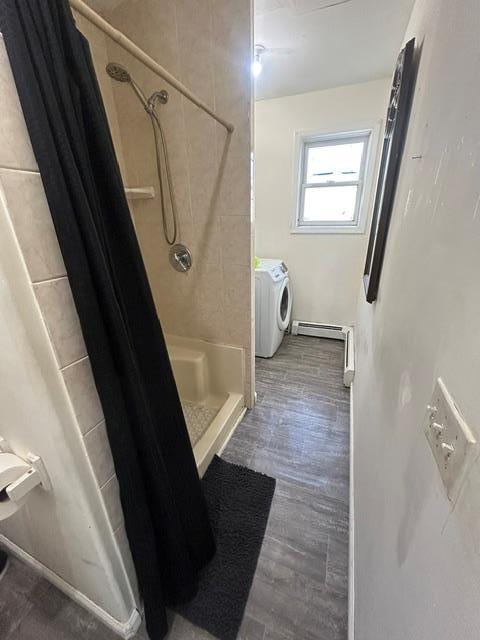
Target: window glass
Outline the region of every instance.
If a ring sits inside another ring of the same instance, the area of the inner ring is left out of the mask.
[[[364,145],[364,141],[354,143],[322,145],[309,146],[307,150],[307,162],[306,181],[308,184],[317,183],[324,183],[333,181],[338,182],[347,182],[359,180]]]
[[[303,139],[300,169],[300,178],[296,226],[306,231],[315,231],[315,228],[324,230],[330,228],[348,227],[353,228],[359,225],[359,211],[362,198],[367,150],[370,134],[366,132],[354,132],[347,134],[343,133],[336,136],[314,137]]]
[[[304,222],[311,223],[316,221],[321,222],[352,222],[355,218],[356,201],[358,186],[334,186],[336,187],[310,188],[305,189],[303,218]]]

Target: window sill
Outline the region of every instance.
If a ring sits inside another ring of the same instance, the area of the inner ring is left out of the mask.
[[[295,226],[290,229],[290,234],[355,234],[365,234],[365,227],[357,225],[345,226],[324,225],[326,226]]]

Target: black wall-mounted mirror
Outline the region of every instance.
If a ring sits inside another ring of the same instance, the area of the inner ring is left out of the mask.
[[[365,267],[363,278],[367,302],[371,303],[376,300],[378,289],[390,219],[394,200],[396,185],[408,120],[411,98],[415,75],[414,68],[415,39],[411,39],[402,50],[398,57],[391,91],[384,137],[382,154]]]

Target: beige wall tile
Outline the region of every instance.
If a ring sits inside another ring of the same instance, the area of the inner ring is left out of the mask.
[[[222,216],[221,220],[222,234],[222,243],[223,265],[239,265],[248,267],[251,263],[250,249],[251,227],[250,217],[247,215],[239,216]],[[249,286],[249,280],[245,286]],[[225,282],[228,283],[228,277]],[[228,275],[231,275],[229,270]]]
[[[131,0],[123,3],[116,9],[107,15],[116,28],[121,28],[126,35],[137,43],[150,55],[158,60],[176,76],[179,72],[179,68],[177,48],[176,17],[175,6],[177,0]]]
[[[251,4],[249,0],[211,0],[211,10],[213,18],[213,41],[216,47],[217,59],[226,61],[227,66],[243,66],[245,55],[249,56],[251,37]]]
[[[194,243],[193,248],[195,261],[203,261],[210,264],[215,264],[220,266],[222,259],[222,232],[221,217],[213,215],[205,221],[194,219]]]
[[[251,309],[250,298],[251,294],[250,279],[250,266],[240,266],[226,263],[223,268],[225,293],[225,317],[227,340],[232,344],[239,346],[244,346],[246,340],[245,336],[249,334],[251,325]]]
[[[67,276],[57,279],[34,284],[34,289],[57,359],[60,369],[86,356],[86,348]]]
[[[62,371],[63,376],[80,429],[84,434],[97,424],[103,420],[103,412],[95,385],[89,360],[86,358],[81,361],[69,366]]]
[[[213,58],[212,19],[211,12],[207,10],[205,0],[176,0],[175,5],[177,21],[178,43],[178,49],[180,65],[180,71],[183,80],[189,87],[194,92],[211,106],[214,107],[213,76]]]
[[[39,174],[7,169],[0,169],[0,181],[3,188],[9,214],[32,281],[34,282],[64,276],[66,272],[42,182]]]
[[[242,122],[236,122],[232,119],[236,128],[232,135],[228,148],[228,152],[225,154],[225,142],[219,138],[217,144],[217,152],[219,156],[224,153],[224,167],[219,191],[218,206],[223,215],[243,215],[251,209],[251,158],[250,121],[244,117]]]
[[[1,110],[2,115],[0,125],[0,167],[7,167],[26,170],[38,170],[31,145],[11,69],[2,35],[0,33],[0,82]]]
[[[120,498],[118,481],[116,475],[114,475],[104,484],[101,490],[104,502],[108,515],[111,526],[115,530],[123,524],[123,513]]]
[[[193,336],[205,339],[217,340],[221,342],[225,341],[225,319],[223,274],[221,264],[207,264],[200,259],[192,276],[187,282],[186,295],[185,299],[189,305],[190,323],[190,329],[195,332]],[[188,303],[193,300],[194,304]]]
[[[233,216],[236,215],[243,215],[249,210],[251,197],[251,190],[250,183],[241,178],[242,174],[245,174],[245,169],[238,167],[232,167],[232,162],[227,162],[227,170],[222,181],[219,197],[220,209],[227,215]]]
[[[209,116],[188,104],[185,110],[186,118],[188,166],[190,184],[192,208],[192,216],[194,220],[206,222],[219,213],[215,200],[215,193],[220,170],[219,164],[215,152],[215,125]]]
[[[191,298],[193,289],[189,288],[196,283],[191,271],[186,274],[175,272],[174,277],[167,282],[158,279],[153,289],[154,298],[156,303],[161,323],[165,333],[171,333],[177,335],[190,336],[192,331],[191,324],[193,320]],[[171,268],[166,264],[165,271]]]
[[[104,421],[103,421],[88,431],[84,437],[86,447],[99,487],[103,487],[112,477],[115,471],[109,442]]]

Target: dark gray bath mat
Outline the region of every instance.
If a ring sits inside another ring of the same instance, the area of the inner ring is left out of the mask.
[[[201,575],[197,596],[190,602],[176,610],[194,624],[206,630],[221,640],[235,640],[238,634],[255,571],[267,523],[275,487],[275,479],[243,467],[229,463],[215,456],[202,481],[217,545],[216,555]]]

